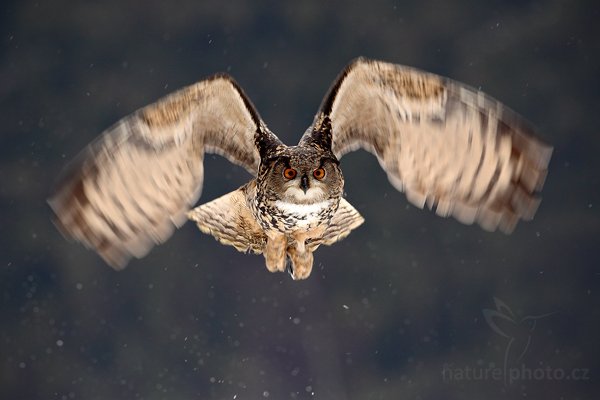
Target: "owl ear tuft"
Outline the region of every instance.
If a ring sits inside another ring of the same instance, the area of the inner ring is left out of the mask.
[[[306,136],[302,139],[303,144],[308,145],[319,148],[321,150],[329,152],[331,151],[332,141],[332,130],[331,121],[328,115],[321,113],[316,119],[314,124],[310,135]]]
[[[276,153],[279,147],[283,146],[283,144],[279,138],[274,134],[265,128],[266,129],[258,129],[255,135],[255,144],[260,156],[261,160],[263,160],[267,158],[274,153]]]

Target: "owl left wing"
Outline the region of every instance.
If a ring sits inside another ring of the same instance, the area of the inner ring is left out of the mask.
[[[540,201],[536,194],[543,186],[552,149],[536,137],[530,125],[521,117],[497,101],[481,92],[455,81],[408,67],[364,59],[358,59],[346,67],[334,83],[322,104],[313,126],[304,136],[325,137],[338,158],[351,151],[362,148],[376,155],[392,184],[399,190],[405,192],[409,201],[422,208],[426,204],[442,217],[451,215],[467,225],[476,222],[487,230],[499,229],[508,233],[512,231],[519,219],[530,220],[533,216]]]
[[[140,258],[146,254],[154,244],[163,242],[169,238],[174,230],[186,220],[186,213],[199,198],[203,181],[203,156],[205,151],[221,154],[255,175],[260,159],[257,143],[270,135],[252,104],[230,76],[219,74],[182,89],[124,118],[108,129],[73,161],[60,180],[49,203],[56,215],[56,225],[68,236],[95,250],[114,268],[123,268],[132,256]]]

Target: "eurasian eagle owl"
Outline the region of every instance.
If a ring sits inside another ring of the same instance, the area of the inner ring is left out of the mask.
[[[536,211],[552,149],[534,136],[531,126],[521,117],[482,92],[446,78],[411,68],[362,58],[351,62],[340,74],[325,97],[311,127],[305,132],[297,146],[285,146],[267,127],[248,98],[232,78],[221,73],[180,90],[120,120],[83,151],[66,170],[49,202],[55,213],[57,226],[66,234],[98,252],[113,268],[122,269],[131,257],[144,257],[154,244],[163,242],[190,217],[202,231],[242,252],[263,253],[269,271],[284,271],[288,265],[295,280],[310,276],[315,248],[340,241],[363,222],[362,216],[342,197],[344,181],[338,160],[346,153],[361,148],[375,154],[393,186],[405,193],[409,201],[422,208],[426,204],[441,216],[452,216],[466,224],[476,222],[485,229],[511,232],[519,219],[530,220]],[[255,177],[241,188],[189,211],[200,196],[203,180],[203,153],[217,153],[246,168]]]

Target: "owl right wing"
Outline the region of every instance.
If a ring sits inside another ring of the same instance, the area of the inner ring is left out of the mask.
[[[200,196],[203,180],[203,155],[205,151],[220,154],[256,175],[260,159],[256,144],[266,135],[271,135],[252,104],[236,83],[229,76],[220,74],[184,88],[120,120],[86,148],[67,168],[48,202],[56,215],[55,223],[65,235],[73,238],[96,251],[115,269],[122,269],[131,257],[142,257],[156,244],[168,239],[176,228],[184,223],[187,212]]]
[[[351,151],[362,148],[376,155],[392,184],[406,195],[409,201],[422,208],[426,204],[442,216],[452,215],[463,223],[478,223],[487,230],[499,229],[508,233],[513,229],[519,219],[532,219],[540,200],[536,195],[543,185],[552,148],[537,138],[529,124],[520,116],[485,94],[458,82],[409,67],[360,58],[346,67],[335,81],[323,102],[314,124],[301,140],[327,144],[338,158]]]

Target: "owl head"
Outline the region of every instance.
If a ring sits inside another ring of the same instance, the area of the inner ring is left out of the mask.
[[[260,190],[273,200],[279,200],[296,204],[311,204],[341,197],[343,188],[343,176],[339,167],[339,162],[332,152],[325,152],[318,148],[303,146],[285,146],[266,159],[262,160],[257,181]]]

